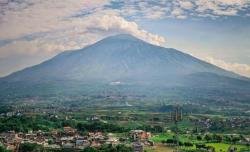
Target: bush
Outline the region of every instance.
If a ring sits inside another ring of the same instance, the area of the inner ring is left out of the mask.
[[[88,147],[86,148],[82,151],[80,152],[133,152],[133,149],[130,147],[128,147],[122,144],[118,145],[114,147],[113,146],[108,144],[105,144],[103,145],[99,148]]]
[[[199,149],[206,149],[207,148],[205,144],[196,144],[196,148]]]
[[[210,134],[206,134],[204,138],[207,142],[211,141],[212,140],[212,136]]]
[[[7,150],[2,146],[0,144],[0,152],[12,152],[8,150]]]
[[[87,147],[81,152],[98,152],[95,148],[91,147]]]
[[[201,141],[202,140],[202,136],[199,135],[195,138],[197,138],[197,140]]]
[[[188,147],[192,147],[194,145],[190,142],[184,142],[184,146]]]
[[[25,144],[21,144],[19,148],[19,151],[22,152],[27,152],[40,151],[39,149],[43,149],[42,148],[40,145],[28,143],[23,143]]]

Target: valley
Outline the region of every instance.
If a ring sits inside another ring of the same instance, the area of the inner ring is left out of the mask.
[[[82,149],[89,146],[97,150],[104,150],[109,151],[111,147],[116,148],[120,146],[124,146],[125,151],[132,151],[140,138],[139,143],[143,147],[144,151],[152,152],[165,151],[171,151],[176,148],[175,144],[175,125],[171,115],[176,105],[167,105],[144,107],[125,106],[113,107],[89,107],[79,106],[73,107],[58,105],[40,104],[23,104],[2,106],[0,114],[0,138],[2,143],[8,148],[13,147],[23,151],[21,147],[33,146],[35,150],[53,151],[85,151],[88,149]],[[179,149],[184,152],[197,151],[207,148],[216,152],[227,151],[230,147],[235,148],[240,152],[247,151],[250,147],[249,143],[250,129],[250,121],[248,113],[243,114],[239,111],[232,114],[214,109],[205,111],[206,107],[202,108],[194,108],[195,106],[186,104],[181,106],[183,119],[178,123],[179,137]],[[147,134],[138,136],[130,135],[134,132],[141,132]],[[30,138],[31,134],[34,137]],[[15,145],[19,145],[17,148]]]

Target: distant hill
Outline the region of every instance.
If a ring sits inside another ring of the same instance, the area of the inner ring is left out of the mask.
[[[161,47],[153,45],[129,35],[124,34],[108,37],[94,44],[79,50],[69,51],[64,52],[45,62],[14,73],[6,77],[0,79],[0,98],[6,102],[6,99],[27,97],[67,95],[79,96],[86,95],[106,97],[111,96],[122,96],[124,100],[129,97],[140,97],[154,99],[163,98],[167,98],[179,100],[223,100],[227,101],[231,100],[244,102],[250,99],[250,80],[237,74],[227,71],[189,55],[174,49]]]

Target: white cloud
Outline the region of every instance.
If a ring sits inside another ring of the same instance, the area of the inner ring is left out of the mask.
[[[103,9],[103,6],[109,2],[108,0],[99,0],[87,1],[83,0],[73,1],[58,1],[50,0],[46,1],[34,0],[25,0],[21,3],[18,1],[9,2],[7,1],[6,5],[0,6],[4,13],[0,15],[0,32],[0,40],[12,39],[17,41],[23,37],[33,35],[37,37],[26,42],[21,41],[21,42],[12,43],[6,46],[0,48],[0,57],[2,52],[6,52],[6,47],[12,47],[17,46],[21,43],[23,43],[25,47],[33,42],[35,43],[31,45],[39,44],[40,47],[47,45],[51,46],[50,43],[56,44],[58,43],[61,47],[61,43],[67,45],[69,41],[74,41],[76,45],[71,45],[73,48],[82,47],[88,43],[93,43],[93,38],[90,42],[91,37],[86,39],[87,35],[82,35],[83,33],[87,33],[96,39],[103,37],[102,33],[94,33],[94,35],[87,31],[90,28],[98,28],[102,30],[109,29],[105,32],[114,32],[115,30],[119,33],[124,32],[129,33],[144,39],[145,40],[158,45],[164,42],[163,38],[149,33],[140,29],[136,23],[127,21],[121,17],[118,16],[118,12],[114,10],[109,10]],[[94,10],[89,14],[78,18],[70,17],[83,12],[89,12],[89,10]],[[34,52],[35,48],[31,47],[29,52]],[[8,49],[8,53],[11,54],[14,49]],[[22,50],[16,52],[22,52]],[[21,47],[17,48],[21,49]]]
[[[184,19],[187,18],[187,17],[182,9],[178,8],[174,8],[172,12],[171,13],[172,17],[180,19]]]
[[[144,16],[146,17],[144,18],[151,19],[160,19],[165,17],[165,12],[164,11],[160,11],[158,10],[153,13],[150,12],[152,11],[147,11],[147,14],[146,12]]]
[[[103,15],[105,16],[91,16],[91,18],[89,18],[89,23],[86,24],[88,24],[86,27],[86,32],[94,32],[100,35],[112,35],[120,33],[126,33],[131,34],[146,41],[156,45],[160,45],[164,43],[165,43],[165,39],[162,37],[148,32],[139,28],[139,26],[134,22],[128,21],[123,18],[122,17],[113,15],[114,16],[107,15]]]
[[[179,1],[179,5],[180,3],[181,8],[188,9],[192,9],[194,6],[192,2],[188,1]]]
[[[222,16],[233,16],[238,15],[239,11],[243,11],[245,9],[243,8],[249,7],[250,3],[250,1],[248,0],[213,0],[209,1],[205,0],[196,0],[195,3],[197,7],[197,9],[195,10],[204,15],[211,14],[209,15]],[[242,15],[244,15],[243,13]]]
[[[174,8],[172,12],[170,13],[174,16],[178,16],[183,14],[183,10],[179,8]]]
[[[224,5],[230,5],[243,6],[248,3],[249,3],[249,0],[215,0],[218,2]]]
[[[161,45],[166,42],[163,37],[150,33],[142,29],[134,22],[125,20],[125,19],[119,16],[113,15],[100,15],[103,13],[98,13],[93,15],[82,18],[70,20],[67,29],[58,30],[53,32],[53,31],[43,34],[38,33],[36,37],[29,40],[24,39],[14,41],[4,46],[0,47],[0,57],[7,57],[12,55],[23,54],[42,54],[47,56],[51,55],[52,56],[59,52],[67,50],[78,49],[93,43],[98,40],[107,36],[117,34],[124,33],[131,34],[148,42],[157,45]]]
[[[124,16],[129,15],[134,17],[134,18],[138,17],[138,18],[142,17],[150,19],[159,19],[173,17],[181,19],[186,18],[189,16],[194,18],[197,17],[204,17],[217,18],[223,16],[234,16],[239,15],[239,12],[241,12],[241,16],[247,16],[247,10],[249,10],[250,4],[250,0],[174,0],[170,1],[166,0],[159,0],[155,1],[151,0],[147,1],[141,0],[137,0],[135,1],[123,1],[124,3],[122,7],[116,10]],[[113,2],[117,2],[117,0],[113,0]],[[153,9],[155,7],[158,9]],[[173,15],[178,14],[180,15]]]
[[[229,71],[234,71],[232,72],[238,73],[244,76],[249,77],[250,77],[250,65],[237,63],[232,63],[224,61],[225,60],[218,59],[211,57],[206,57],[203,59],[210,63],[220,67]]]
[[[7,58],[13,58],[13,56],[41,56],[40,60],[31,60],[35,64],[41,62],[42,59],[51,57],[62,51],[81,48],[105,37],[117,33],[129,33],[153,44],[160,45],[166,41],[163,37],[150,33],[142,29],[134,22],[126,20],[119,15],[119,11],[108,9],[104,9],[103,5],[107,4],[108,0],[99,0],[87,1],[83,0],[73,1],[58,1],[50,0],[46,1],[34,0],[25,0],[21,2],[12,1],[0,6],[0,40],[7,40],[11,42],[0,46],[0,58],[7,62],[8,62]],[[76,15],[80,15],[80,17],[71,17]],[[15,60],[17,64],[20,60]],[[21,68],[19,65],[16,70]]]
[[[88,9],[92,9],[96,8],[101,7],[109,1],[107,0],[99,0],[87,1],[83,0],[71,1],[67,0],[63,1],[48,0],[44,1],[36,0],[24,0],[22,1],[11,1],[4,5],[0,5],[0,9],[5,13],[0,13],[0,39],[11,39],[25,35],[32,34],[38,32],[46,32],[63,29],[70,27],[71,23],[69,22],[68,17],[75,14],[82,10]]]

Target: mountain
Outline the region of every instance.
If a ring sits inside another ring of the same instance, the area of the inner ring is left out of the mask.
[[[177,50],[153,45],[127,34],[119,35],[108,37],[94,44],[79,50],[70,51],[66,51],[56,56],[51,59],[40,64],[14,73],[6,77],[0,79],[0,98],[3,99],[7,98],[7,95],[17,98],[32,96],[55,96],[60,94],[67,95],[82,96],[80,95],[108,96],[112,95],[117,96],[130,97],[134,97],[138,96],[146,98],[154,99],[159,97],[164,98],[169,98],[181,100],[200,99],[216,100],[219,98],[225,100],[245,100],[250,99],[248,94],[250,90],[250,81],[249,79],[225,70]],[[212,97],[209,95],[213,93],[217,93]]]

